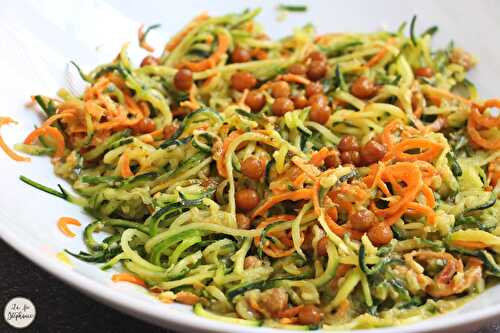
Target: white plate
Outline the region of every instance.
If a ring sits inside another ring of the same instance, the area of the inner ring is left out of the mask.
[[[32,94],[54,95],[59,87],[68,86],[66,75],[68,61],[74,60],[87,70],[114,57],[123,42],[130,41],[135,45],[137,29],[140,23],[151,24],[160,22],[163,28],[150,34],[150,40],[159,50],[168,37],[199,12],[206,9],[212,14],[221,14],[250,7],[262,6],[264,10],[258,19],[273,36],[284,36],[295,26],[313,22],[319,32],[344,31],[371,31],[383,28],[396,29],[402,21],[410,19],[413,14],[418,14],[417,28],[421,30],[436,23],[441,28],[435,44],[444,45],[450,39],[479,56],[481,63],[471,76],[483,97],[492,97],[500,93],[498,86],[500,71],[498,35],[500,18],[500,2],[490,1],[372,1],[351,0],[345,1],[308,1],[309,11],[305,14],[290,14],[284,22],[276,22],[275,1],[202,1],[186,0],[174,2],[117,1],[32,1],[4,1],[0,14],[0,86],[2,105],[0,115],[14,117],[20,124],[2,128],[3,135],[9,145],[20,142],[40,119],[33,111],[25,109],[23,105]],[[143,320],[168,328],[215,332],[264,332],[263,328],[245,328],[196,317],[187,306],[162,304],[132,285],[111,283],[112,272],[102,272],[98,267],[71,259],[71,267],[56,259],[56,254],[65,248],[76,250],[85,248],[81,238],[68,239],[56,229],[56,220],[62,216],[73,216],[85,224],[91,220],[77,207],[24,185],[17,179],[21,173],[52,187],[62,180],[55,178],[48,158],[33,158],[32,163],[15,163],[0,153],[0,235],[7,242],[38,265],[92,297]],[[445,315],[404,327],[370,330],[370,332],[395,332],[468,331],[500,315],[500,286],[491,289],[459,310]],[[130,54],[137,64],[145,53],[133,47]],[[71,82],[78,89],[79,82]],[[266,328],[265,332],[278,332]]]

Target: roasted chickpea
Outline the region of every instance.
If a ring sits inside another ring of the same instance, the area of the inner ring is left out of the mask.
[[[317,252],[318,256],[325,256],[327,255],[327,251],[326,249],[329,239],[328,241],[328,237],[324,236],[321,240],[318,241],[317,246]]]
[[[390,242],[393,238],[393,234],[392,230],[390,226],[382,222],[379,222],[374,225],[370,228],[368,232],[368,236],[372,243],[377,246],[381,246],[386,244]]]
[[[286,113],[294,110],[294,103],[288,98],[284,97],[280,97],[276,99],[272,105],[271,110],[275,116],[282,116]]]
[[[254,75],[248,72],[235,72],[231,77],[231,87],[234,89],[242,92],[246,89],[251,89],[256,85],[257,81]]]
[[[455,64],[457,64],[461,66],[466,70],[468,70],[473,67],[476,63],[476,61],[471,54],[467,52],[460,48],[454,48],[451,53],[449,57],[450,61]]]
[[[328,101],[328,97],[322,94],[316,94],[309,97],[308,101],[309,105],[311,105],[316,104],[324,106],[328,105],[329,99]]]
[[[302,109],[308,106],[309,105],[308,101],[304,96],[300,95],[296,96],[292,96],[292,99],[294,106],[295,109]]]
[[[360,153],[361,157],[362,164],[369,165],[375,163],[383,159],[387,151],[386,146],[374,140],[371,140],[363,146]]]
[[[258,112],[265,106],[266,102],[265,98],[263,94],[256,90],[254,90],[249,92],[245,100],[245,102],[250,108],[253,113]]]
[[[359,145],[357,140],[355,136],[349,135],[345,135],[347,136],[342,137],[337,147],[340,152],[357,151],[359,151]]]
[[[237,46],[233,51],[231,55],[231,61],[234,63],[242,63],[247,62],[251,60],[251,56],[250,52],[246,49],[239,46]]]
[[[351,93],[355,96],[362,99],[367,99],[372,97],[377,93],[378,89],[378,87],[368,78],[364,76],[359,76],[354,82],[351,87]]]
[[[293,64],[288,68],[288,72],[292,74],[299,75],[303,75],[305,74],[307,69],[306,69],[305,65],[298,63],[294,64]]]
[[[306,95],[308,98],[314,95],[319,94],[323,94],[323,86],[321,83],[317,82],[312,82],[308,84],[307,84],[305,89]]]
[[[328,120],[331,114],[331,109],[330,107],[326,105],[316,104],[312,104],[310,113],[309,114],[309,119],[320,124],[325,124]]]
[[[236,205],[240,210],[245,211],[249,211],[256,207],[260,201],[259,197],[257,193],[254,189],[246,188],[238,191],[235,196],[236,204]]]
[[[244,269],[248,269],[255,268],[262,266],[262,261],[255,256],[249,256],[245,258],[244,263]]]
[[[325,160],[325,164],[327,168],[334,168],[338,167],[341,163],[340,156],[339,152],[336,150],[332,150]]]
[[[261,293],[259,301],[260,305],[271,314],[275,314],[287,308],[288,304],[288,293],[282,288],[273,288],[265,291]]]
[[[240,229],[250,229],[251,225],[250,219],[245,215],[240,213],[236,214],[236,220],[237,224]]]
[[[288,83],[284,81],[276,81],[278,82],[273,82],[271,85],[271,93],[274,98],[283,97],[288,97],[290,94],[290,87]]]
[[[364,232],[365,231],[369,230],[371,226],[378,222],[378,221],[375,215],[372,211],[363,208],[363,209],[353,213],[349,216],[349,220],[351,225],[353,229]]]
[[[135,133],[139,134],[143,134],[152,132],[156,129],[156,125],[152,119],[148,118],[142,118],[138,123],[133,126],[133,129]]]
[[[324,53],[323,53],[319,51],[312,51],[307,57],[313,61],[319,61],[326,62],[327,60],[327,58]]]
[[[265,162],[260,159],[254,156],[250,156],[243,161],[241,165],[241,172],[246,176],[252,179],[256,180],[260,178],[261,178],[265,171]]]
[[[200,297],[195,294],[192,293],[187,291],[179,291],[175,296],[175,298],[176,302],[183,303],[181,304],[193,305],[199,302],[200,301]]]
[[[345,151],[341,153],[340,158],[341,158],[342,164],[351,164],[355,166],[359,166],[361,161],[359,152],[357,151]]]
[[[153,56],[149,55],[144,58],[143,59],[140,65],[140,67],[142,67],[154,65],[158,65],[159,63],[159,59]]]
[[[430,67],[418,67],[420,68],[416,68],[414,72],[416,76],[421,77],[431,78],[434,74],[434,72],[432,68]]]
[[[181,69],[179,70],[178,70],[174,77],[174,85],[177,90],[184,91],[189,91],[193,82],[193,79],[191,70],[187,69]]]
[[[308,304],[303,307],[300,310],[298,314],[298,320],[301,325],[315,325],[319,324],[322,318],[322,314],[318,307],[315,307],[317,306],[310,304]]]
[[[317,81],[323,78],[324,78],[327,73],[327,66],[326,62],[322,61],[314,60],[308,65],[307,70],[307,76],[310,80],[315,81]]]

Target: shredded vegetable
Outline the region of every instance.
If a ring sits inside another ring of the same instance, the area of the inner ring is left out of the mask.
[[[500,188],[500,123],[498,99],[480,101],[465,73],[477,63],[472,55],[452,45],[444,49],[432,49],[431,39],[438,29],[434,26],[420,34],[416,15],[406,31],[365,33],[333,33],[316,36],[311,25],[298,28],[292,35],[272,41],[254,19],[260,10],[251,10],[213,18],[204,12],[189,23],[163,47],[161,56],[148,55],[138,67],[128,58],[126,44],[114,60],[87,73],[79,70],[88,87],[80,96],[63,90],[56,98],[33,96],[46,118],[17,148],[33,155],[51,155],[55,173],[70,183],[75,194],[50,188],[22,175],[21,180],[38,189],[81,206],[95,219],[82,230],[87,251],[65,251],[83,261],[103,264],[102,269],[122,270],[111,278],[142,286],[164,302],[191,304],[198,315],[242,325],[300,329],[347,329],[398,325],[426,318],[458,306],[500,278],[500,204],[497,199]],[[150,29],[138,31],[140,46],[149,51],[155,50],[145,39]],[[57,225],[68,237],[73,235],[66,225],[79,223],[63,217]],[[15,160],[26,160],[10,150],[0,138],[0,146]],[[282,10],[303,11],[303,6],[280,6]],[[0,126],[12,120],[0,118]]]

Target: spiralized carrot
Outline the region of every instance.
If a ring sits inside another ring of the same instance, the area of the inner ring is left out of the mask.
[[[402,123],[398,120],[393,120],[385,126],[381,136],[382,143],[386,146],[388,151],[392,151],[393,145],[392,133],[401,128]],[[390,154],[386,154],[387,157]]]
[[[69,237],[74,237],[77,235],[69,229],[68,226],[69,225],[81,226],[81,223],[77,220],[73,218],[69,217],[61,217],[58,221],[57,225],[60,231],[65,235]]]
[[[53,158],[59,158],[64,156],[65,144],[64,138],[60,131],[54,127],[45,126],[36,129],[28,135],[24,141],[25,144],[31,144],[37,139],[41,136],[48,135],[54,139],[56,143],[56,149]]]
[[[414,138],[403,140],[394,146],[394,156],[397,160],[402,161],[415,161],[419,160],[424,161],[431,161],[437,158],[440,154],[443,148],[441,144],[433,142],[429,140],[423,139]],[[424,151],[416,154],[411,153],[407,153],[408,150],[415,150],[416,148]]]
[[[371,58],[370,58],[366,64],[366,67],[371,68],[369,67],[373,67],[377,64],[385,57],[388,52],[388,49],[385,47],[383,47],[380,51]]]
[[[131,171],[130,166],[130,161],[127,153],[125,151],[120,158],[119,162],[118,162],[120,165],[120,172],[121,176],[126,178],[134,176],[134,173]]]
[[[227,52],[229,45],[229,40],[228,36],[224,33],[217,33],[218,41],[218,46],[215,52],[208,58],[198,62],[186,62],[182,64],[182,67],[188,67],[191,71],[196,72],[202,71],[213,67],[217,64],[222,56]]]
[[[458,100],[466,104],[472,105],[475,103],[474,102],[459,95],[454,94],[449,91],[442,89],[430,86],[425,86],[422,90],[423,94],[425,95],[434,102],[434,104],[440,105],[442,99],[451,100]]]
[[[365,65],[365,66],[369,68],[373,67],[379,63],[388,53],[389,51],[388,46],[392,44],[396,41],[394,38],[390,38],[389,40],[388,38],[387,44],[382,47],[380,51],[371,58],[368,61]]]
[[[225,161],[225,154],[230,144],[238,137],[242,134],[242,133],[238,131],[234,131],[230,133],[228,137],[224,140],[222,148],[216,159],[216,164],[218,173],[225,178],[227,178],[227,171],[226,169],[224,159]]]
[[[382,181],[388,181],[387,174],[391,174],[398,182],[404,182],[406,186],[404,190],[400,193],[396,193],[400,196],[400,199],[394,202],[390,202],[388,208],[379,208],[372,202],[371,208],[374,213],[380,216],[388,217],[398,212],[410,202],[414,200],[416,196],[420,191],[423,184],[422,175],[419,168],[412,163],[408,162],[399,162],[389,166],[387,166],[384,170],[381,176]]]
[[[0,133],[0,147],[12,160],[20,162],[28,162],[32,160],[28,157],[24,157],[18,154],[11,149],[5,142]],[[6,117],[0,117],[0,128],[4,125],[14,123],[16,123],[12,118]]]
[[[311,158],[310,163],[316,166],[321,166],[326,158],[331,154],[328,148],[327,147],[323,147],[318,151],[313,153]]]
[[[422,193],[424,196],[426,200],[426,205],[432,208],[434,208],[435,204],[435,198],[433,193],[431,189],[428,185],[424,185],[422,188]]]
[[[320,215],[320,208],[321,210],[320,203],[319,195],[320,187],[320,181],[318,180],[316,180],[312,189],[313,193],[312,194],[312,200],[315,214],[318,216]]]
[[[279,258],[289,256],[295,252],[295,248],[293,248],[293,242],[289,241],[287,242],[292,248],[285,250],[279,248],[275,245],[271,243],[267,243],[263,248],[264,253],[274,258]],[[290,221],[296,218],[295,216],[291,215],[284,214],[282,215],[276,215],[268,218],[260,222],[258,226],[257,225],[257,230],[261,230],[267,226],[277,222],[286,221]],[[254,242],[255,246],[259,246],[261,240],[260,236],[256,236],[258,237],[254,237]],[[304,239],[303,233],[301,233],[300,243],[302,243]],[[282,238],[284,237],[279,237],[281,241],[286,240]],[[270,234],[274,234],[271,231]]]
[[[296,188],[298,188],[302,186],[303,185],[306,178],[306,174],[303,172],[296,177],[296,178],[292,180],[292,185]]]
[[[478,146],[485,149],[491,150],[495,150],[500,149],[500,139],[487,139],[483,138],[479,132],[476,127],[478,125],[476,121],[477,118],[480,117],[479,113],[477,109],[473,109],[470,114],[468,119],[467,130],[469,136],[472,141]]]
[[[199,25],[201,23],[209,18],[208,14],[206,12],[202,12],[201,14],[196,17],[189,23],[177,34],[166,44],[165,49],[165,50],[170,52],[173,51],[186,35]]]
[[[500,99],[491,99],[484,102],[481,107],[481,113],[475,112],[471,115],[474,119],[477,124],[483,127],[488,128],[496,127],[500,126],[500,116],[490,116],[484,115],[484,111],[489,108],[500,108]]]
[[[435,225],[436,217],[436,215],[432,208],[426,205],[421,204],[414,202],[409,202],[406,207],[407,209],[406,214],[408,214],[411,216],[426,216],[428,225]]]
[[[476,241],[455,240],[454,240],[452,242],[454,246],[456,246],[468,249],[485,249],[489,247],[489,245],[482,242]]]
[[[279,75],[276,79],[277,81],[281,80],[289,82],[302,84],[304,85],[308,85],[311,81],[303,76],[295,74],[290,73]]]
[[[112,281],[115,282],[127,282],[131,283],[136,284],[145,288],[147,287],[145,282],[141,279],[136,276],[129,273],[121,273],[117,274],[112,275]]]
[[[285,310],[278,312],[276,316],[280,318],[291,318],[297,316],[300,311],[304,306],[305,305],[300,305],[293,307],[285,309]]]
[[[306,189],[300,189],[292,192],[288,192],[281,194],[276,195],[269,198],[260,206],[256,209],[252,215],[252,218],[262,215],[268,210],[275,205],[281,202],[286,200],[295,201],[309,199],[313,197],[314,193],[313,189],[308,188]]]
[[[146,41],[145,36],[143,29],[144,29],[144,24],[141,24],[138,30],[138,32],[139,46],[149,52],[154,52],[155,49]]]
[[[346,227],[338,224],[327,214],[325,214],[325,220],[328,226],[333,233],[342,238],[343,238],[345,234],[349,233],[352,239],[360,240],[363,235],[363,233],[359,231],[352,229]]]

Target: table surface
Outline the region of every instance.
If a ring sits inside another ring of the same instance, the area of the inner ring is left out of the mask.
[[[35,304],[37,311],[36,318],[33,324],[21,332],[103,332],[107,331],[120,332],[160,332],[169,333],[169,332],[121,313],[95,301],[63,283],[22,256],[0,239],[0,261],[2,265],[0,272],[0,305],[2,312],[5,305],[12,297],[21,296],[28,298]],[[500,324],[493,324],[475,333],[500,333]],[[0,320],[0,332],[19,332],[9,326],[4,320]]]

